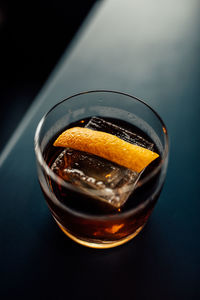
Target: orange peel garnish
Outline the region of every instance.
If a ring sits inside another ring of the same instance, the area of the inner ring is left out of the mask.
[[[160,155],[152,151],[142,147],[127,142],[111,134],[105,132],[92,130],[87,128],[79,127],[73,127],[63,132],[56,140],[53,145],[57,147],[68,147],[73,149],[90,153],[101,157],[133,170],[139,173]]]

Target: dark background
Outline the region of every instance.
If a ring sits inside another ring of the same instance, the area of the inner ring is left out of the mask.
[[[200,50],[199,20],[200,0],[159,0],[139,1],[126,0],[106,0],[100,1],[100,8],[96,16],[92,12],[92,21],[78,38],[79,42],[72,48],[73,55],[68,57],[68,51],[53,75],[11,141],[10,145],[0,158],[0,189],[1,193],[0,222],[0,299],[55,299],[61,300],[70,299],[161,300],[200,300],[200,241],[199,237],[200,227],[199,213],[200,209],[199,192],[200,165],[199,154],[200,145],[199,132],[200,103],[199,98],[200,92],[199,77],[200,63],[199,56]],[[50,214],[39,186],[36,171],[33,141],[36,127],[41,117],[57,100],[81,91],[96,88],[119,90],[142,98],[161,115],[168,128],[170,137],[170,156],[167,176],[163,191],[149,221],[143,231],[132,241],[122,246],[109,250],[98,251],[81,246],[68,239],[58,228]],[[21,120],[19,109],[22,99],[28,99],[28,94],[31,90],[27,79],[33,76],[36,84],[48,54],[53,56],[53,44],[58,49],[58,43],[53,42],[61,32],[59,28],[53,33],[62,16],[54,22],[57,6],[60,14],[65,13],[60,1],[53,4],[42,1],[38,4],[32,2],[22,5],[18,3],[6,9],[1,22],[1,41],[6,38],[10,48],[1,42],[0,49],[2,50],[0,72],[5,93],[13,93],[8,98],[6,109],[1,114],[7,124],[3,127],[3,131],[13,124],[15,115]],[[18,30],[17,21],[20,13],[19,6],[26,21]],[[27,95],[16,97],[20,82],[22,87],[27,88]],[[15,23],[9,28],[8,16],[11,10]],[[73,2],[75,15],[80,9],[81,3]],[[34,48],[32,59],[25,55]],[[30,29],[27,24],[33,24],[32,36],[29,35]],[[12,46],[11,35],[15,41],[17,50]],[[13,34],[5,34],[5,28],[12,30]],[[67,25],[64,49],[67,48]],[[70,7],[73,23],[75,18]],[[21,60],[26,62],[23,70]],[[22,45],[25,36],[28,42]],[[41,18],[41,26],[36,26]],[[49,9],[52,5],[51,19]],[[34,16],[33,11],[41,16]],[[32,20],[28,14],[31,10]],[[34,51],[39,54],[35,58]],[[2,122],[0,132],[2,136]],[[82,6],[87,3],[83,0]]]
[[[0,5],[0,129],[0,153],[7,141],[42,86],[55,65],[77,31],[96,0],[72,1],[61,0],[23,1],[0,0]]]

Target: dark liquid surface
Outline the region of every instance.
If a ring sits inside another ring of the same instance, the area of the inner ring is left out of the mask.
[[[156,188],[159,175],[158,174],[148,182],[142,186],[135,189],[123,206],[117,209],[106,203],[96,199],[92,197],[81,193],[77,190],[73,191],[62,186],[58,184],[49,178],[50,186],[53,192],[57,199],[68,207],[78,212],[93,215],[118,214],[130,210],[134,208],[143,202],[153,193]],[[121,120],[108,118],[103,119],[136,134],[137,135],[143,138],[150,143],[154,144],[152,151],[159,153],[158,149],[152,140],[142,131],[138,128],[126,122]],[[44,154],[45,159],[50,168],[57,158],[64,149],[60,147],[54,147],[53,143],[56,139],[61,133],[59,131],[56,136],[50,141],[45,149]],[[139,186],[142,179],[150,173],[153,169],[157,167],[159,163],[161,158],[160,157],[157,159],[148,166],[142,174],[140,178],[137,186]],[[67,127],[62,130],[63,131],[71,127],[84,127],[90,119],[84,119],[86,120],[81,120],[75,123],[72,123]]]

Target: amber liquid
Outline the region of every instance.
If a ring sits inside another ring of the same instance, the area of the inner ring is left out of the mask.
[[[132,238],[141,230],[147,221],[158,198],[161,188],[158,189],[160,173],[158,173],[143,185],[140,184],[144,177],[159,165],[160,157],[146,168],[139,180],[137,187],[129,197],[125,204],[119,209],[114,208],[104,202],[95,199],[78,191],[69,189],[59,184],[49,177],[45,178],[48,182],[49,189],[52,196],[51,197],[43,190],[49,207],[56,221],[60,227],[66,234],[79,243],[96,248],[107,248],[116,246],[123,243]],[[58,156],[63,150],[63,148],[58,148],[53,146],[53,142],[61,132],[59,132],[48,144],[43,154],[50,168]],[[150,142],[153,142],[145,133],[138,128],[121,120],[113,119],[106,119],[115,124],[139,135]],[[84,126],[88,119],[71,124],[67,127]],[[159,152],[155,144],[153,151]]]

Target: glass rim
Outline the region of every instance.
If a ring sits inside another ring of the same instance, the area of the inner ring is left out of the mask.
[[[48,165],[43,157],[42,151],[41,151],[39,143],[39,138],[42,127],[45,121],[48,116],[55,108],[63,103],[68,100],[85,94],[94,93],[114,93],[131,98],[139,102],[144,105],[152,111],[159,121],[161,123],[164,135],[164,144],[162,158],[159,164],[151,173],[147,175],[142,179],[140,179],[136,188],[140,187],[147,182],[160,171],[162,167],[168,158],[169,146],[169,138],[167,129],[162,119],[156,111],[152,107],[142,100],[136,97],[123,92],[116,91],[110,90],[89,90],[72,95],[62,100],[57,103],[46,113],[44,115],[39,122],[37,126],[34,138],[35,151],[36,157],[42,169],[44,169],[47,175],[51,177],[54,180],[73,190],[77,190],[72,184],[65,181],[60,177],[54,173]],[[121,212],[120,214],[94,215],[79,212],[66,206],[66,205],[61,202],[56,197],[56,204],[65,210],[78,216],[84,218],[97,219],[97,218],[102,220],[108,218],[117,219],[123,217],[121,216],[126,216],[131,215],[138,212],[145,207],[149,202],[149,196],[145,201],[141,203],[137,206],[125,212]],[[50,198],[54,201],[55,199]]]

